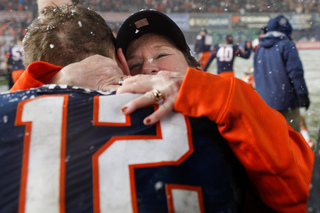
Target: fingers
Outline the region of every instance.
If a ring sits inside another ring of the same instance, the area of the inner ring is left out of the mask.
[[[170,77],[176,77],[176,74],[171,72],[166,71],[162,71],[155,75],[142,75],[130,76],[130,78],[126,78],[123,83],[122,87],[118,88],[117,94],[129,92],[134,93],[144,93],[154,89],[162,89],[162,88],[167,86],[169,81],[171,80]]]
[[[115,91],[121,86],[117,85],[103,85],[101,86],[100,86],[98,90],[105,91],[103,92],[111,91]]]
[[[131,76],[121,75],[115,75],[112,77],[106,76],[108,75],[104,75],[100,77],[100,81],[97,82],[97,86],[95,86],[99,88],[99,90],[106,91],[112,90],[113,91],[117,91],[122,85],[125,79],[129,78]],[[106,81],[105,79],[106,77]]]
[[[131,101],[125,106],[120,110],[125,114],[130,114],[136,110],[140,108],[146,107],[156,103],[155,99],[151,90],[143,95]]]
[[[121,87],[117,90],[117,94],[126,93],[144,93],[149,91],[153,89],[152,84],[153,86],[153,82],[151,80],[150,76],[136,76],[132,77],[124,79],[124,81]]]
[[[136,85],[135,84],[131,84],[124,86],[124,84],[118,88],[116,94],[129,93],[137,93],[135,87],[136,89]]]
[[[159,72],[159,75],[138,75],[129,78],[125,80],[122,86],[117,89],[117,94],[126,93],[140,93],[145,94],[133,100],[126,105],[122,109],[123,114],[130,114],[136,110],[140,108],[146,107],[157,103],[157,101],[161,100],[162,104],[160,104],[158,109],[150,115],[144,119],[144,124],[149,125],[153,124],[157,122],[168,114],[174,110],[174,104],[178,94],[180,87],[182,80],[183,82],[184,75],[174,73],[166,72]]]
[[[173,106],[175,105],[169,105],[168,102],[165,103],[159,106],[159,108],[149,116],[144,119],[143,123],[146,125],[150,125],[154,124],[159,121],[167,115],[172,111],[173,111]]]
[[[131,101],[121,109],[122,113],[126,115],[130,114],[138,109],[156,104],[156,101],[154,95],[152,91],[149,91],[143,95]],[[172,98],[168,98],[168,101],[167,99],[163,101],[163,103],[159,105],[159,108],[150,115],[145,118],[143,122],[146,125],[150,125],[154,124],[170,113],[174,108],[174,102]]]

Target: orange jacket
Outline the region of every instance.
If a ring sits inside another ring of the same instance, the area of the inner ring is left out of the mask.
[[[263,100],[256,91],[240,79],[232,78],[222,78],[219,76],[189,68],[187,74],[179,92],[177,100],[175,104],[175,110],[185,115],[195,117],[206,116],[217,123],[220,134],[224,137],[239,160],[246,169],[249,179],[254,188],[262,200],[266,204],[278,212],[306,212],[306,207],[311,179],[314,157],[314,153],[302,137],[300,133],[294,131],[286,122],[285,118],[277,111],[269,107]]]
[[[33,88],[39,87],[43,85],[54,76],[57,72],[61,70],[63,68],[60,66],[58,66],[44,62],[40,61],[38,61],[30,64],[15,83],[13,87],[10,90],[10,92],[14,92],[19,90],[23,90]]]

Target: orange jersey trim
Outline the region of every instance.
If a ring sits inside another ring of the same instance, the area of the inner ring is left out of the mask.
[[[20,185],[19,205],[18,210],[19,213],[24,213],[25,211],[26,196],[28,167],[29,157],[30,141],[32,126],[32,121],[28,121],[26,122],[22,121],[22,114],[24,105],[29,102],[35,100],[35,99],[28,99],[23,101],[18,104],[16,120],[15,121],[15,126],[19,126],[24,125],[26,128],[24,138],[23,156],[22,169],[22,175]],[[69,95],[54,95],[64,97],[63,107],[62,133],[61,140],[61,144],[62,144],[61,148],[60,172],[61,170],[60,177],[60,190],[59,194],[60,206],[60,213],[65,213],[65,182],[66,170],[65,157],[66,153],[67,117],[67,109],[68,105]],[[48,97],[52,97],[54,96],[43,95],[45,96],[40,96],[36,98],[37,99]]]
[[[285,118],[277,111],[269,107],[263,100],[257,92],[240,79],[232,78],[225,78],[205,72],[189,68],[184,81],[179,92],[175,105],[175,110],[189,116],[195,117],[206,116],[216,123],[220,133],[227,141],[229,145],[239,160],[246,169],[249,180],[263,202],[278,212],[306,212],[306,207],[311,179],[314,158],[314,154],[310,147],[304,140],[301,134],[293,130],[286,122]],[[197,84],[193,81],[197,78]]]
[[[49,80],[59,71],[63,68],[61,66],[57,66],[52,64],[40,61],[38,61],[30,64],[26,69],[21,75],[10,90],[10,92],[12,92],[34,88],[42,86]]]
[[[131,126],[131,119],[130,115],[125,115],[125,121],[124,123],[106,122],[100,122],[99,119],[99,112],[100,100],[100,96],[95,96],[94,98],[94,102],[93,119],[93,125],[102,126]],[[158,108],[158,106],[155,106],[155,108]]]

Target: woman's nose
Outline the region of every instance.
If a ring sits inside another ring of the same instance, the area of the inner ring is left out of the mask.
[[[155,62],[151,59],[150,59],[146,61],[145,61],[142,68],[142,73],[145,74],[155,74],[160,71],[159,70],[159,69]]]

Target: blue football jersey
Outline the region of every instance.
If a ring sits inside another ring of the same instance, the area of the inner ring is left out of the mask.
[[[39,88],[0,95],[0,212],[20,212],[33,213],[64,212],[68,213],[109,212],[116,213],[133,212],[137,213],[164,212],[241,212],[245,201],[246,177],[244,168],[239,163],[218,131],[215,123],[206,118],[191,118],[173,112],[156,124],[149,126],[143,125],[143,119],[157,109],[157,105],[138,110],[130,115],[122,115],[120,108],[139,95],[133,94],[116,95],[66,86],[48,85]]]
[[[218,45],[214,45],[213,49],[209,58],[207,62],[206,63],[205,70],[207,70],[211,63],[214,58],[217,58],[217,73],[219,74],[225,72],[234,71],[233,67],[235,58],[237,56],[247,59],[250,57],[251,53],[251,49],[245,50],[246,49],[237,44],[216,44]]]
[[[20,70],[20,69],[24,70],[25,68],[25,66],[23,64],[23,60],[24,52],[23,45],[21,45],[17,44],[17,45],[10,46],[8,51],[9,55],[7,63],[9,64],[7,65],[12,65],[12,71],[15,70]]]

